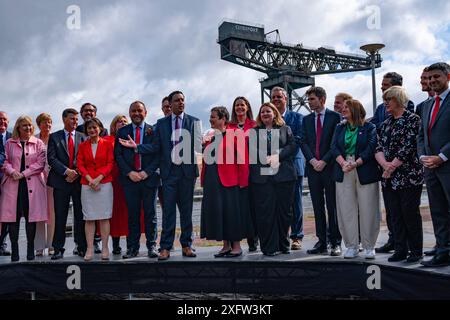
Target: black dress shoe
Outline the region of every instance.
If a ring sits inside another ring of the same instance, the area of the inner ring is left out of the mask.
[[[428,251],[424,251],[424,255],[427,256],[432,256],[436,255],[437,251],[436,248],[432,248],[434,249]]]
[[[31,253],[27,253],[26,259],[29,261],[35,260],[35,256],[34,251]]]
[[[283,254],[291,254],[291,251],[289,249],[285,249],[280,251],[282,255]]]
[[[328,253],[328,251],[327,247],[322,247],[318,246],[308,250],[307,251],[308,254],[321,254]]]
[[[74,246],[76,247],[73,249],[73,255],[78,255],[78,246]]]
[[[441,254],[437,254],[430,260],[426,261],[422,261],[421,264],[426,267],[437,267],[446,266],[450,265],[450,258],[448,253],[439,253]]]
[[[0,256],[10,256],[11,254],[11,252],[4,248],[0,248]]]
[[[422,259],[422,255],[411,254],[407,257],[406,262],[409,263],[416,263],[421,261]]]
[[[82,249],[78,249],[78,256],[83,257],[86,255],[86,250]]]
[[[389,242],[384,245],[378,248],[375,248],[375,252],[378,253],[389,253],[394,250],[394,244]]]
[[[137,257],[139,252],[136,250],[132,249],[128,249],[125,255],[123,255],[122,259],[127,259]]]
[[[149,258],[157,258],[158,256],[158,254],[155,248],[151,248],[148,250],[148,254],[147,254]]]
[[[275,256],[278,254],[275,252],[263,252],[263,255],[271,257]]]
[[[11,262],[15,262],[19,261],[19,258],[20,260],[18,253],[17,255],[13,254],[11,256]]]
[[[95,254],[99,254],[103,252],[102,251],[100,247],[98,242],[94,242],[94,252]]]
[[[392,256],[388,258],[388,261],[391,262],[396,262],[406,260],[407,256],[406,253],[399,253],[395,252]]]
[[[113,248],[112,254],[115,255],[120,255],[122,251],[121,247],[116,247],[118,248]]]
[[[230,249],[223,251],[219,251],[218,253],[214,254],[215,259],[216,258],[223,257],[225,256],[231,252],[231,249]]]
[[[63,252],[61,251],[54,251],[56,252],[52,255],[51,260],[58,260],[63,258]]]

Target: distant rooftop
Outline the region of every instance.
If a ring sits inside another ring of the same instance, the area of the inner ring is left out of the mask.
[[[234,19],[229,19],[225,18],[219,23],[219,27],[222,23],[227,22],[239,24],[255,27],[260,28],[264,28],[264,25],[262,24],[255,23],[244,21],[242,21]]]

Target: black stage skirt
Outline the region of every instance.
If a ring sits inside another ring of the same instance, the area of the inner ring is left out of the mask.
[[[240,186],[228,187],[224,187],[220,181],[218,174],[217,164],[209,165],[205,164],[203,170],[205,170],[203,188],[203,197],[201,209],[201,238],[205,238],[209,240],[224,241],[222,240],[235,241],[241,241],[245,236],[245,232],[241,215],[240,204]]]

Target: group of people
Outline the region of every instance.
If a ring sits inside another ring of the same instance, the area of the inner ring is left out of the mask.
[[[326,108],[326,91],[320,87],[311,87],[306,93],[312,113],[305,116],[287,109],[288,96],[284,88],[274,87],[271,91],[271,102],[262,103],[255,118],[250,103],[244,96],[235,98],[230,112],[221,105],[210,110],[210,130],[203,136],[199,120],[185,112],[185,95],[180,91],[171,92],[161,103],[165,117],[153,125],[146,123],[147,110],[144,102],[136,101],[129,106],[130,123],[125,115],[116,115],[110,126],[110,135],[96,115],[97,109],[92,103],[84,103],[80,111],[84,124],[78,127],[78,111],[69,107],[62,112],[64,129],[51,134],[52,117],[44,112],[36,120],[40,133],[35,136],[32,119],[27,116],[18,117],[11,135],[7,131],[8,119],[5,112],[0,112],[0,159],[3,163],[0,203],[0,254],[8,254],[3,239],[10,233],[12,261],[19,261],[18,240],[20,217],[26,219],[27,259],[32,260],[47,247],[54,261],[63,258],[69,202],[72,198],[74,218],[74,236],[78,254],[89,262],[99,252],[104,260],[109,259],[109,235],[113,240],[113,254],[121,254],[120,237],[126,236],[127,248],[124,260],[139,255],[141,233],[145,233],[148,257],[169,260],[175,237],[177,206],[180,216],[182,256],[194,258],[192,217],[194,186],[199,173],[196,154],[203,154],[201,177],[203,196],[201,211],[201,237],[223,242],[223,247],[213,256],[234,258],[242,255],[241,241],[246,238],[251,252],[259,245],[263,255],[272,256],[302,249],[303,229],[302,189],[303,177],[307,177],[314,212],[317,242],[307,253],[341,255],[341,241],[345,244],[344,258],[356,258],[363,249],[365,259],[374,259],[377,252],[394,252],[389,261],[421,262],[423,256],[422,223],[419,207],[423,184],[426,182],[437,247],[426,253],[434,257],[421,263],[426,266],[440,266],[450,264],[450,164],[450,101],[449,93],[450,67],[447,63],[435,63],[424,70],[421,78],[422,90],[430,93],[427,99],[415,108],[402,85],[402,77],[396,72],[386,73],[382,81],[383,101],[369,121],[363,105],[344,92],[335,96],[334,111]],[[380,180],[390,238],[384,246],[375,248],[381,221],[379,194]],[[156,247],[157,234],[156,202],[158,196],[162,209],[162,229],[158,251]],[[96,250],[96,235],[101,236],[102,250]]]

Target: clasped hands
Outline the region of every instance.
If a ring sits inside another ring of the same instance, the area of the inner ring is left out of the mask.
[[[24,178],[24,177],[23,173],[22,173],[15,171],[11,174],[11,178],[12,177],[14,181],[20,180],[20,179]]]
[[[279,155],[277,154],[273,154],[275,155],[270,155],[266,157],[266,164],[270,165],[271,168],[278,168],[280,165],[279,159]]]
[[[355,161],[350,160],[350,161],[345,160],[340,163],[340,164],[343,171],[345,173],[351,172],[353,170],[358,166],[357,162]]]
[[[79,174],[76,170],[72,169],[67,169],[66,172],[66,179],[65,177],[66,182],[72,183],[73,182],[78,178]]]
[[[89,187],[93,190],[95,191],[99,191],[100,189],[100,184],[101,180],[105,177],[102,175],[100,175],[94,179],[88,175],[87,174],[86,179],[89,183]]]
[[[314,158],[310,160],[310,164],[312,165],[314,170],[318,172],[324,171],[323,170],[327,164],[326,162],[322,160],[318,160]]]
[[[441,157],[437,156],[422,156],[420,159],[420,161],[426,168],[433,169],[437,168],[444,162]]]
[[[134,182],[139,182],[144,180],[147,179],[148,175],[145,171],[135,172],[137,171],[130,171],[132,172],[128,173],[128,177]]]

